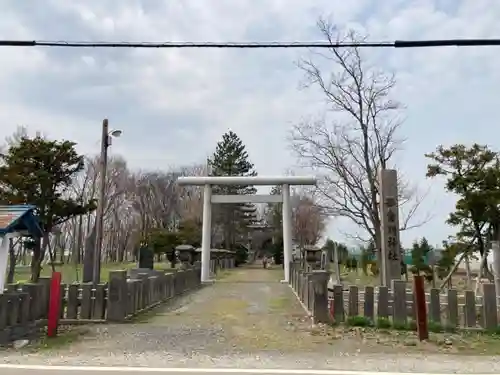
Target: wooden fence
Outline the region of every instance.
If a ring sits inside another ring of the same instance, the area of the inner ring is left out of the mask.
[[[333,318],[338,322],[344,322],[346,317],[363,316],[374,322],[380,318],[390,319],[393,325],[407,325],[410,320],[415,320],[416,314],[413,290],[407,288],[407,284],[403,281],[393,281],[392,288],[367,286],[361,289],[357,286],[344,287],[339,285],[329,288],[330,309],[333,313]],[[495,288],[494,284],[483,284],[482,296],[476,296],[474,292],[469,290],[459,294],[456,289],[449,289],[442,293],[437,289],[432,289],[426,295],[426,303],[429,322],[440,325],[445,328],[455,328],[497,330],[499,325],[499,314]]]
[[[314,318],[321,317],[323,321],[326,308],[331,321],[342,322],[349,318],[361,316],[374,323],[384,320],[389,324],[395,327],[409,327],[412,321],[416,320],[416,314],[413,289],[407,289],[406,281],[393,281],[392,288],[367,286],[361,288],[353,285],[349,286],[336,285],[332,288],[328,288],[328,303],[326,307],[322,302],[322,290],[324,286],[324,271],[317,271],[307,272],[302,269],[302,265],[298,262],[292,262],[290,266],[290,283],[299,299]],[[454,329],[458,328],[480,330],[498,330],[500,321],[499,312],[500,304],[496,297],[496,292],[494,284],[488,283],[482,285],[482,294],[477,296],[470,290],[460,293],[455,289],[448,289],[443,292],[436,288],[430,290],[426,295],[426,302],[428,321],[438,327]]]
[[[291,288],[293,289],[297,297],[304,307],[310,314],[314,321],[318,323],[328,323],[331,319],[329,312],[328,289],[329,273],[325,271],[304,272],[301,268],[300,262],[291,262],[289,280]]]
[[[192,266],[182,270],[173,269],[164,271],[144,270],[129,270],[130,276],[125,270],[111,271],[109,277],[109,283],[99,284],[95,286],[91,283],[61,284],[61,300],[60,323],[66,325],[73,324],[100,323],[126,321],[176,296],[199,287],[201,270],[200,263],[197,262]],[[30,338],[37,334],[39,330],[45,326],[48,313],[50,290],[50,278],[41,278],[37,284],[8,284],[4,294],[0,294],[0,346],[19,339]],[[229,267],[233,267],[233,263],[211,259],[210,267],[212,272]]]

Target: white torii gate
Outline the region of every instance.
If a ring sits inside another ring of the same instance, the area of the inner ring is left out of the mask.
[[[231,203],[283,203],[283,235],[284,257],[284,277],[283,282],[289,282],[289,269],[292,258],[292,215],[290,197],[290,185],[316,185],[317,181],[316,177],[304,176],[279,176],[275,177],[253,176],[249,177],[239,176],[206,176],[202,177],[181,177],[177,180],[179,185],[187,185],[204,186],[203,209],[202,229],[201,282],[209,282],[210,263],[212,204]],[[282,189],[282,195],[266,195],[262,194],[250,195],[212,195],[212,185],[222,185],[243,186],[254,185],[279,185]]]

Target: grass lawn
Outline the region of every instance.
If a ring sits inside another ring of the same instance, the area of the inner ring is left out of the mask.
[[[55,266],[55,270],[61,272],[62,274],[63,283],[70,283],[82,281],[83,265],[65,264]],[[123,263],[103,263],[101,273],[101,282],[107,282],[109,277],[109,272],[115,270],[126,270],[137,267],[137,262],[125,262]],[[15,274],[15,282],[21,282],[21,283],[29,281],[31,273],[29,266],[17,266]],[[49,263],[42,266],[41,277],[50,277],[52,273],[52,267]],[[170,269],[170,262],[166,263],[155,263],[154,268],[160,270],[166,270]]]

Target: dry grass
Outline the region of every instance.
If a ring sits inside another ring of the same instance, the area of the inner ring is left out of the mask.
[[[62,273],[62,281],[67,284],[81,281],[83,272],[83,265],[65,264],[55,266],[55,270]],[[115,270],[128,270],[137,267],[137,262],[126,262],[120,263],[103,263],[101,273],[101,282],[107,282],[109,277],[109,272]],[[29,266],[16,267],[16,269],[14,281],[22,283],[27,282],[30,278],[31,274]],[[41,277],[50,277],[52,273],[52,266],[48,264],[44,264],[41,273]],[[166,270],[170,269],[170,263],[155,263],[155,269],[162,270]]]

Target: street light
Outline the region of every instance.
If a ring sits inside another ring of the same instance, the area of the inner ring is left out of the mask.
[[[121,136],[122,132],[121,130],[109,130],[108,120],[104,118],[102,125],[101,151],[99,163],[100,163],[100,183],[99,198],[97,203],[96,216],[96,234],[94,250],[93,269],[93,282],[95,286],[100,282],[101,260],[101,251],[103,235],[103,222],[104,210],[105,190],[107,166],[107,154],[108,148],[111,144],[112,137],[116,138]]]
[[[110,136],[117,138],[121,136],[122,132],[122,131],[118,129],[116,130],[111,130],[109,133]]]

